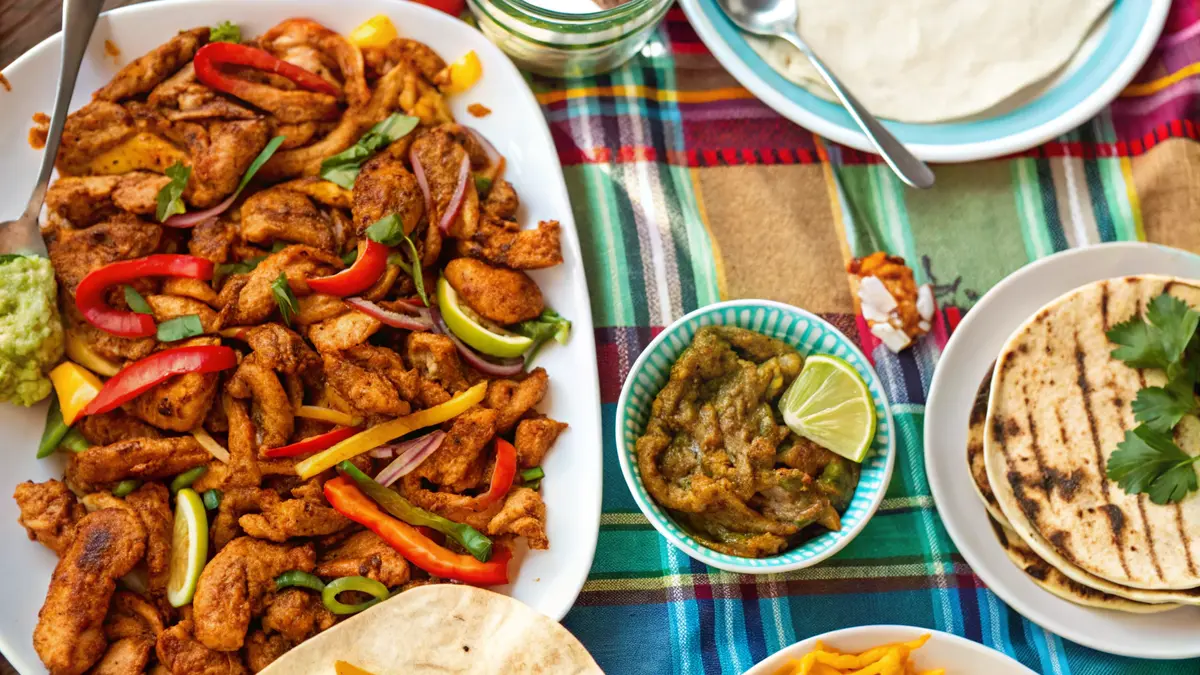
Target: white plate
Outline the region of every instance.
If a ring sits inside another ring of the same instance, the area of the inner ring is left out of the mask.
[[[969,119],[932,124],[884,123],[917,157],[930,162],[965,162],[1002,156],[1031,148],[1083,124],[1113,100],[1137,73],[1153,49],[1167,17],[1171,0],[1116,0],[1110,15],[1062,72],[1046,84],[1040,96],[1008,109]],[[739,82],[781,115],[833,141],[869,152],[875,152],[848,114],[838,104],[822,99],[777,73],[751,49],[742,33],[726,18],[715,0],[679,0],[690,22],[713,55]]]
[[[777,675],[791,660],[798,660],[813,649],[818,640],[833,648],[844,652],[857,653],[880,645],[911,640],[928,633],[932,636],[920,649],[912,653],[917,671],[945,668],[948,673],[961,673],[973,675],[1036,675],[1035,673],[1003,653],[959,636],[931,629],[898,625],[876,625],[843,629],[811,637],[781,650],[748,670],[744,675]]]
[[[986,512],[969,476],[966,455],[968,419],[977,389],[1012,332],[1047,302],[1084,284],[1113,277],[1151,273],[1200,279],[1200,257],[1182,251],[1144,243],[1114,243],[1067,251],[1030,264],[1003,280],[976,304],[958,326],[937,364],[926,408],[924,443],[926,470],[939,515],[965,560],[994,593],[1027,618],[1066,638],[1103,652],[1145,658],[1174,659],[1200,656],[1200,607],[1186,607],[1158,614],[1140,615],[1083,607],[1061,599],[1041,589],[1010,561],[988,524]]]
[[[100,18],[83,66],[72,108],[80,107],[119,67],[103,48],[106,39],[119,46],[121,65],[167,40],[179,30],[233,19],[248,35],[259,34],[285,17],[308,16],[344,33],[377,13],[390,15],[402,35],[421,39],[450,61],[473,48],[485,67],[483,79],[468,93],[451,98],[453,114],[482,132],[507,159],[507,178],[514,183],[522,202],[521,223],[556,218],[563,226],[563,265],[533,274],[550,305],[574,321],[569,344],[549,347],[537,359],[551,374],[550,393],[540,408],[552,417],[571,424],[543,463],[547,476],[543,483],[550,551],[521,554],[511,567],[516,582],[498,589],[559,620],[571,607],[587,576],[595,550],[599,524],[602,466],[599,393],[593,328],[579,241],[560,164],[543,115],[525,81],[506,56],[474,29],[451,17],[414,3],[385,0],[256,0],[164,0],[112,11]],[[0,589],[5,606],[0,615],[0,649],[21,673],[44,672],[30,638],[56,558],[46,548],[25,539],[11,495],[17,482],[61,477],[59,461],[37,461],[34,455],[45,417],[44,405],[31,410],[0,404],[0,427],[4,435],[0,450],[5,468],[0,483]],[[59,38],[55,36],[39,44],[3,71],[14,90],[0,95],[0,217],[17,217],[29,197],[41,153],[30,148],[26,139],[33,113],[51,110],[58,65]],[[466,105],[480,101],[494,112],[481,120],[468,116]]]

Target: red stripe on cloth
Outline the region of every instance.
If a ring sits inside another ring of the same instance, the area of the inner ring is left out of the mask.
[[[948,306],[944,308],[944,315],[949,324],[950,335],[952,335],[961,321],[962,316],[961,311],[957,306]]]
[[[859,336],[859,345],[864,354],[874,367],[873,353],[879,341],[870,331],[865,318],[860,314],[855,317],[857,327]]]
[[[618,401],[623,383],[624,376],[620,371],[620,356],[618,346],[614,343],[606,343],[596,342],[601,398],[602,403],[614,403]]]

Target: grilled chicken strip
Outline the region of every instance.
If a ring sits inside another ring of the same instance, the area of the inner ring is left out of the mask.
[[[207,463],[212,458],[192,436],[182,436],[162,439],[138,438],[120,441],[106,446],[94,447],[70,457],[66,470],[66,483],[83,492],[94,492],[125,479],[158,479],[172,477],[187,470]]]
[[[193,635],[194,626],[192,620],[185,620],[162,632],[157,641],[156,652],[159,662],[167,667],[171,675],[246,675],[247,671],[236,651],[219,651],[210,649],[197,640]]]
[[[373,532],[365,530],[354,534],[337,546],[323,553],[315,570],[316,575],[329,579],[347,576],[365,576],[380,582],[391,589],[409,581],[410,573],[408,563],[399,553]]]
[[[61,557],[75,538],[79,521],[86,515],[86,510],[64,483],[53,479],[40,483],[26,481],[17,485],[14,495],[20,513],[18,521],[25,529],[30,539],[38,541]]]
[[[105,509],[85,516],[79,523],[75,539],[66,550],[55,569],[33,636],[35,649],[51,675],[80,675],[100,659],[108,645],[102,627],[117,579],[131,571],[144,554],[146,534],[139,517],[124,509]]]

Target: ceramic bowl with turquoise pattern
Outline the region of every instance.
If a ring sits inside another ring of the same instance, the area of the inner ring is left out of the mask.
[[[737,300],[710,305],[691,312],[668,327],[651,342],[634,364],[624,384],[618,403],[615,422],[618,457],[624,478],[642,512],[662,535],[692,558],[717,568],[737,573],[764,574],[807,568],[835,554],[859,533],[882,502],[894,465],[894,427],[890,410],[881,382],[866,358],[847,336],[813,313],[785,304],[763,300]],[[851,502],[842,516],[842,528],[836,532],[826,532],[780,555],[767,558],[748,558],[719,553],[700,544],[655,503],[644,487],[636,459],[636,442],[644,431],[655,397],[669,379],[670,369],[700,328],[711,325],[730,325],[749,329],[786,342],[806,357],[813,354],[831,354],[850,363],[866,382],[876,406],[877,428],[873,443],[861,467],[861,476]]]

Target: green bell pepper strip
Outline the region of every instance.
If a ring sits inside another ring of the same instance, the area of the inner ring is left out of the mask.
[[[404,522],[415,527],[428,527],[449,537],[461,545],[479,561],[486,562],[491,558],[493,544],[490,539],[469,525],[455,522],[415,506],[398,493],[376,482],[348,461],[343,461],[338,466],[339,471],[353,480],[358,488],[391,515]]]
[[[91,447],[91,443],[87,441],[79,431],[74,428],[70,428],[58,446],[67,449],[75,453],[79,453],[84,451]]]
[[[65,423],[57,396],[51,396],[50,406],[47,415],[44,429],[36,457],[40,459],[48,457],[57,450],[63,438],[71,427]]]
[[[293,586],[307,588],[319,592],[323,592],[326,586],[321,579],[310,573],[298,570],[291,570],[284,573],[277,577],[275,581],[277,590]]]
[[[193,483],[207,472],[208,466],[199,466],[182,473],[176,476],[170,484],[170,493],[174,494],[183,489],[191,486]]]
[[[530,482],[542,479],[545,475],[544,471],[540,465],[529,469],[521,470],[520,475],[523,482]]]
[[[218,510],[223,494],[221,490],[213,488],[203,493],[202,500],[206,510]]]
[[[141,481],[134,479],[128,479],[120,481],[113,489],[112,493],[114,496],[122,498],[127,496],[136,490],[141,486]]]
[[[380,582],[363,576],[340,577],[328,583],[322,591],[322,601],[326,608],[335,614],[344,615],[358,613],[388,598],[390,594],[386,586]],[[340,602],[337,598],[338,594],[347,591],[358,591],[373,595],[374,599],[356,604],[348,604]]]

